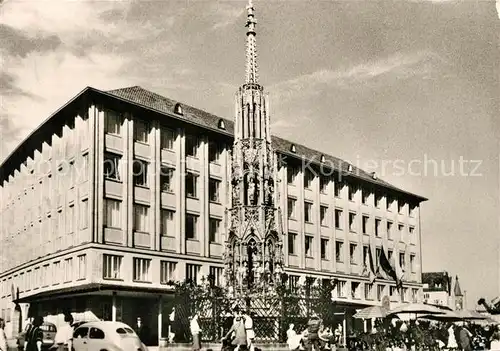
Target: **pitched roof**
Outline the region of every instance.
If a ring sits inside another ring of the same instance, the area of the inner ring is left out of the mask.
[[[451,292],[451,278],[447,272],[423,272],[422,275],[422,284],[428,284],[428,288],[423,289],[429,291],[446,291],[449,295]]]
[[[374,179],[373,175],[349,163],[338,158],[290,141],[272,135],[272,140],[275,150],[282,154],[305,160],[314,160],[313,164],[320,165],[323,156],[325,167],[332,168],[343,175],[363,180],[370,183],[384,187],[415,198],[421,201],[427,200],[426,198],[407,192],[392,185],[378,178]],[[156,111],[171,116],[175,115],[174,108],[179,102],[147,90],[139,86],[134,86],[103,92],[142,107]],[[234,125],[233,121],[225,119],[188,105],[181,103],[183,114],[180,118],[189,122],[230,136],[234,135]],[[225,131],[221,131],[217,126],[222,119],[225,124]],[[291,151],[292,145],[295,146],[295,152]]]
[[[458,276],[456,276],[456,278],[454,288],[454,296],[463,296],[463,294],[462,294],[458,278]]]

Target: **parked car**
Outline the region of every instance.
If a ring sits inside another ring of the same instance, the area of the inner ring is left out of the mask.
[[[103,321],[97,321],[93,322],[88,322],[81,325],[74,330],[73,337],[73,345],[74,351],[148,351],[147,347],[142,342],[135,332],[127,325],[121,322]]]
[[[40,327],[43,333],[43,337],[42,348],[47,349],[54,345],[54,340],[57,330],[56,326],[52,323],[48,322],[44,322]],[[24,348],[24,343],[26,339],[26,335],[33,325],[28,324],[23,332],[20,333],[17,340],[19,347]]]

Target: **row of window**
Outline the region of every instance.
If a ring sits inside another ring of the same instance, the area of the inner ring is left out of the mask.
[[[304,221],[307,223],[313,223],[314,221],[313,202],[304,201]],[[288,212],[288,219],[297,219],[297,201],[295,198],[289,197],[287,202]],[[324,205],[320,205],[320,223],[322,226],[329,227],[329,207]],[[342,229],[343,217],[344,210],[340,209],[334,209],[334,225],[336,229]],[[349,212],[349,230],[356,233],[357,215],[355,212]],[[368,226],[370,218],[368,215],[362,215],[361,230],[363,234],[369,234]],[[381,232],[381,226],[382,220],[376,217],[374,229],[375,236],[380,236]],[[393,222],[387,221],[386,233],[390,240],[392,237],[392,232]],[[398,229],[399,233],[403,234],[405,228],[404,224],[398,224]],[[413,226],[409,226],[409,234],[413,234],[415,229]]]
[[[108,198],[106,198],[104,208],[105,213],[104,222],[104,226],[108,228],[123,229],[122,212],[122,201]],[[150,207],[145,205],[134,204],[133,231],[147,233],[149,233],[153,230],[150,227]],[[160,214],[160,235],[173,237],[177,236],[177,232],[175,222],[176,211],[167,209],[161,209]],[[186,213],[185,218],[185,235],[186,239],[191,239],[198,240],[201,232],[199,226],[199,215],[190,213]],[[221,241],[221,224],[222,220],[218,218],[209,218],[209,242],[217,243]]]
[[[103,169],[105,178],[117,181],[122,181],[123,177],[122,168],[121,156],[116,154],[109,153],[105,153],[104,158],[104,164]],[[134,160],[132,170],[132,181],[135,186],[149,187],[148,170],[150,166],[148,162],[140,160]],[[162,192],[168,192],[173,193],[175,189],[175,167],[166,164],[160,166],[160,188]],[[187,197],[195,198],[199,198],[199,175],[192,172],[185,172],[185,189]],[[209,182],[209,199],[211,202],[220,203],[220,187],[221,181],[210,177]]]
[[[103,279],[123,280],[123,266],[122,268],[123,256],[115,255],[103,254]],[[143,258],[133,258],[133,281],[142,282],[152,282],[151,259]],[[160,283],[165,284],[179,280],[178,267],[178,262],[162,260],[160,263]],[[195,283],[201,283],[201,265],[186,263],[186,280],[190,280]],[[210,266],[209,270],[209,274],[213,279],[214,284],[217,286],[222,286],[223,268],[215,266]]]
[[[123,116],[113,111],[107,111],[105,118],[105,133],[119,136],[122,135],[122,127],[124,120]],[[149,138],[151,127],[147,121],[139,119],[134,119],[133,126],[134,131],[133,134],[134,141],[147,144],[149,143]],[[177,136],[174,130],[165,127],[161,127],[160,132],[160,148],[166,150],[174,150],[174,147]],[[197,158],[199,153],[200,139],[193,135],[186,135],[185,140],[185,150],[186,156]],[[222,147],[215,142],[209,142],[209,162],[219,163]]]
[[[359,262],[358,247],[360,246],[356,243],[349,243],[349,260],[351,264],[355,265],[360,263],[364,265],[367,261],[369,250],[369,245],[363,245],[363,253],[362,262]],[[297,233],[288,233],[288,254],[295,255],[302,251],[297,248]],[[305,257],[314,257],[314,236],[305,235],[304,246]],[[330,249],[329,248],[330,239],[325,238],[321,238],[320,249],[321,259],[325,260],[329,260]],[[335,253],[337,262],[344,262],[344,242],[337,240],[335,243]],[[415,272],[416,268],[416,254],[410,254],[410,266],[411,272]],[[405,258],[406,254],[403,252],[399,252],[399,263],[402,268],[406,266]],[[375,248],[375,264],[378,266],[382,248]],[[390,249],[388,251],[388,259],[391,259],[394,251]]]
[[[13,284],[21,292],[26,292],[53,285],[81,280],[86,278],[87,270],[87,256],[84,254],[75,258],[71,257],[50,263],[43,264],[19,273],[10,278],[2,280],[2,297],[9,296],[11,292],[10,288]]]
[[[304,181],[304,189],[313,189],[313,182],[316,177],[319,177],[320,187],[320,192],[327,195],[330,182],[334,188],[334,196],[340,198],[345,187],[347,187],[348,200],[353,201],[360,194],[362,204],[369,205],[374,205],[378,208],[380,208],[384,196],[380,193],[374,193],[370,190],[355,184],[346,184],[344,181],[334,182],[331,176],[320,175],[314,174],[310,169],[305,169],[303,173]],[[395,204],[397,203],[397,209],[398,213],[403,214],[407,204],[409,206],[409,212],[410,216],[414,217],[416,208],[416,205],[412,204],[408,204],[404,200],[386,196],[386,208],[388,211],[392,211]],[[297,179],[300,172],[299,168],[288,165],[287,170],[287,180],[289,185],[296,185]]]
[[[415,288],[404,288],[400,292],[396,287],[391,285],[381,284],[365,283],[353,281],[349,282],[341,279],[336,282],[333,291],[333,296],[340,298],[360,299],[381,301],[384,296],[387,295],[394,301],[410,302],[417,302],[418,298],[419,289]],[[295,275],[289,275],[288,280],[289,288],[293,290],[297,289],[299,285],[300,277]],[[323,278],[322,282],[323,284],[328,280]],[[374,289],[376,286],[376,296]]]

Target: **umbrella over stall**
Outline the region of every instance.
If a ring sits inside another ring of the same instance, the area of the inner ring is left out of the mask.
[[[434,315],[445,314],[446,311],[436,307],[430,305],[419,303],[410,303],[408,304],[404,304],[393,309],[389,311],[389,315],[398,314],[410,314],[415,315],[415,318],[418,318],[418,315]]]
[[[389,311],[385,308],[381,306],[371,306],[360,310],[352,317],[359,319],[367,319],[380,318],[384,318],[388,315]]]

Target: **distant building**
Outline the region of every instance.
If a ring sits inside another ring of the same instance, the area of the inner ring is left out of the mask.
[[[422,273],[423,295],[424,297],[423,302],[429,304],[440,306],[448,307],[454,310],[461,310],[465,308],[465,300],[459,282],[457,275],[453,283],[453,278],[445,271],[443,272],[430,272]]]

